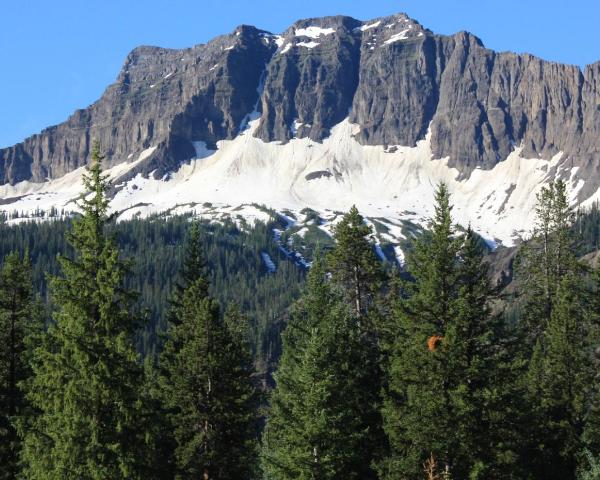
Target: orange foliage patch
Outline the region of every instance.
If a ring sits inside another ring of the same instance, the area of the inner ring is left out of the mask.
[[[431,351],[435,351],[443,339],[443,337],[438,335],[432,335],[427,341],[427,346],[430,352]]]

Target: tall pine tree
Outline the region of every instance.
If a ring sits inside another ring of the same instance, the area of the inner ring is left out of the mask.
[[[542,188],[537,196],[536,214],[537,220],[532,237],[522,246],[517,257],[515,267],[522,314],[522,321],[526,324],[533,346],[540,339],[550,320],[557,290],[564,275],[578,270],[573,248],[573,237],[572,224],[575,216],[569,205],[566,184],[560,180]]]
[[[532,431],[534,437],[533,464],[536,475],[551,479],[575,479],[584,447],[598,446],[598,429],[593,436],[585,433],[590,431],[586,426],[599,406],[595,388],[597,365],[592,357],[595,344],[591,341],[595,327],[588,323],[589,314],[586,308],[584,286],[581,277],[568,272],[562,279],[555,293],[550,320],[534,353],[529,374],[530,401],[536,424]]]
[[[20,442],[15,427],[16,419],[25,414],[26,402],[18,384],[27,379],[31,373],[28,363],[26,343],[28,337],[36,333],[40,325],[36,315],[32,290],[31,269],[27,255],[22,260],[18,254],[14,252],[6,256],[0,270],[0,480],[17,479]]]
[[[327,264],[334,283],[338,286],[344,297],[351,306],[356,317],[365,317],[373,305],[382,286],[383,274],[380,263],[377,258],[368,237],[373,233],[354,205],[350,210],[335,227],[334,232],[335,248],[330,251],[327,257]]]
[[[505,433],[508,428],[502,415],[502,403],[506,396],[502,390],[513,378],[508,346],[501,344],[503,330],[502,319],[491,312],[492,288],[477,237],[469,230],[463,238],[456,235],[452,222],[450,196],[445,184],[441,184],[437,189],[435,215],[430,229],[416,244],[408,264],[411,281],[406,283],[403,294],[396,306],[397,331],[388,373],[389,383],[384,410],[385,428],[390,441],[391,454],[380,466],[381,478],[418,478],[424,462],[433,455],[444,473],[455,478],[498,478],[502,463],[513,464],[515,452],[500,444],[501,440],[493,431],[499,429]],[[500,384],[499,371],[504,385]]]
[[[450,396],[451,413],[456,443],[454,453],[450,456],[453,460],[452,473],[457,478],[512,478],[523,473],[520,455],[523,431],[515,427],[523,416],[522,402],[523,392],[517,381],[526,364],[518,354],[520,337],[505,323],[503,311],[494,312],[494,301],[497,309],[496,288],[491,284],[489,266],[483,258],[483,249],[480,238],[469,228],[462,239],[458,255],[456,314],[449,322],[444,334],[443,347],[446,351],[446,373]]]
[[[574,215],[570,207],[565,182],[559,181],[541,189],[536,210],[538,218],[536,231],[523,250],[517,272],[526,329],[532,346],[529,369],[525,380],[528,396],[528,407],[531,413],[528,455],[535,478],[564,479],[575,478],[578,464],[584,447],[593,445],[599,429],[594,427],[597,408],[596,367],[593,352],[597,336],[593,297],[590,293],[585,268],[577,259],[572,229]]]
[[[167,340],[160,358],[160,395],[173,433],[175,478],[180,479],[212,478],[217,479],[250,479],[255,472],[257,450],[256,419],[257,393],[252,383],[253,368],[247,346],[239,331],[231,331],[222,317],[218,303],[208,295],[208,282],[198,229],[192,226],[180,283],[175,291]]]
[[[377,299],[382,285],[383,273],[368,237],[372,232],[354,206],[336,227],[334,234],[335,246],[325,262],[319,257],[315,262],[308,277],[306,289],[285,331],[283,353],[276,375],[276,387],[271,399],[271,408],[263,440],[263,467],[269,479],[375,478],[374,464],[386,447],[379,414],[381,381],[380,358],[377,326],[378,306]]]
[[[39,413],[20,429],[24,437],[23,460],[25,479],[133,479],[142,477],[145,440],[140,394],[142,390],[142,367],[133,343],[139,317],[133,307],[134,295],[123,286],[129,266],[121,260],[114,238],[107,235],[106,228],[109,222],[107,191],[109,186],[100,166],[102,158],[96,145],[93,150],[93,163],[84,177],[85,193],[80,202],[83,215],[75,220],[68,239],[75,252],[74,258],[60,257],[62,276],[51,278],[52,299],[56,309],[54,320],[40,346],[34,351],[32,360],[33,376],[26,386],[27,398]]]
[[[275,378],[276,386],[271,398],[271,406],[263,439],[262,462],[265,478],[281,480],[292,479],[354,479],[375,478],[372,463],[378,450],[378,392],[366,390],[373,374],[368,351],[364,345],[361,330],[354,316],[341,295],[333,290],[321,260],[316,260],[311,269],[305,291],[285,331],[283,352]]]

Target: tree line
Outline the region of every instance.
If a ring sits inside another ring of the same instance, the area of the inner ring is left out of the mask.
[[[251,345],[259,371],[264,375],[272,369],[280,353],[280,334],[288,307],[298,296],[307,272],[281,255],[273,239],[273,228],[284,228],[277,218],[266,223],[244,224],[240,218],[215,222],[195,221],[207,260],[211,294],[223,304],[237,303],[251,322]],[[157,355],[161,348],[162,339],[161,334],[166,329],[170,294],[183,263],[186,243],[190,234],[189,226],[193,215],[157,216],[146,219],[135,218],[127,221],[109,222],[106,230],[115,235],[120,254],[126,258],[135,258],[125,282],[127,287],[139,293],[139,302],[144,306],[146,318],[142,327],[136,334],[136,347],[144,357]],[[0,261],[11,252],[28,253],[35,292],[39,294],[44,303],[50,303],[47,274],[56,275],[61,271],[56,255],[73,256],[74,251],[65,238],[72,225],[72,218],[43,221],[2,222],[0,217]],[[260,255],[264,252],[276,261],[276,272],[269,272]]]
[[[415,239],[404,269],[391,271],[382,266],[369,239],[371,231],[355,207],[335,226],[333,248],[316,253],[303,292],[289,310],[273,389],[265,392],[258,381],[252,356],[252,328],[242,305],[218,302],[211,288],[212,279],[199,226],[192,221],[180,270],[171,284],[166,324],[155,355],[141,356],[135,338],[148,319],[128,281],[133,265],[121,253],[109,216],[108,184],[100,168],[101,155],[95,148],[93,164],[85,178],[86,194],[80,201],[81,213],[65,236],[72,249],[59,258],[60,270],[49,277],[50,315],[34,291],[29,255],[7,254],[0,271],[0,478],[5,479],[314,479],[599,479],[600,425],[599,356],[600,270],[580,261],[573,226],[577,219],[569,206],[565,183],[557,181],[539,192],[535,233],[521,248],[514,267],[518,294],[507,303],[492,283],[480,239],[469,227],[465,232],[453,224],[451,197],[444,183],[436,189],[434,218],[424,234]],[[508,305],[516,315],[505,315]]]

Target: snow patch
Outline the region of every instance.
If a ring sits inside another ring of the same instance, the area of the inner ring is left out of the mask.
[[[405,29],[398,33],[391,36],[388,40],[384,41],[384,44],[387,45],[391,44],[395,42],[407,39],[408,37],[407,35],[409,31],[409,29]]]
[[[196,154],[195,159],[203,159],[208,157],[215,153],[215,150],[211,150],[207,148],[206,142],[202,141],[193,141],[192,144],[195,150]]]
[[[299,120],[294,120],[290,129],[292,136],[296,137],[298,131],[304,124],[304,123],[297,121]]]
[[[400,246],[396,246],[395,245],[394,250],[396,257],[396,259],[398,263],[401,267],[404,266],[406,259],[405,260],[405,255],[403,251]]]
[[[136,163],[141,161],[149,157],[157,148],[157,146],[153,146],[153,147],[148,148],[141,152],[136,162]]]
[[[305,47],[310,49],[314,48],[319,45],[319,44],[320,43],[311,41],[312,42],[299,42],[296,46]]]
[[[285,45],[281,51],[280,54],[284,54],[288,52],[293,46],[293,44],[291,43],[289,43]]]
[[[505,159],[489,170],[475,169],[467,180],[460,178],[458,170],[448,165],[448,158],[433,159],[430,131],[415,147],[361,145],[353,137],[361,128],[347,119],[332,128],[331,134],[320,143],[306,138],[295,138],[284,144],[264,142],[253,135],[260,121],[256,115],[252,115],[245,130],[233,139],[216,142],[216,150],[209,150],[203,142],[195,142],[196,156],[164,179],[146,178],[139,174],[125,183],[110,203],[113,210],[121,213],[121,219],[139,215],[146,216],[163,212],[192,212],[215,221],[233,217],[241,223],[270,218],[270,214],[255,205],[265,205],[278,211],[299,212],[307,207],[313,209],[325,222],[317,227],[329,235],[343,213],[355,204],[365,218],[385,218],[388,231],[378,235],[393,244],[402,238],[402,224],[407,220],[417,225],[426,225],[433,214],[434,191],[439,181],[446,182],[452,195],[454,221],[465,226],[469,224],[489,242],[510,245],[518,238],[528,234],[533,224],[537,190],[552,179],[547,174],[563,165],[562,151],[548,161],[540,158],[526,159],[521,156],[522,148],[518,147]],[[0,210],[30,212],[55,208],[76,209],[74,202],[82,190],[81,177],[85,170],[79,169],[58,179],[42,183],[21,182],[15,185],[0,185],[0,198],[10,201],[0,205]],[[121,176],[154,152],[153,147],[140,153],[136,162],[120,164],[107,171],[113,179]],[[325,175],[307,180],[306,175],[320,171],[336,172],[330,176]],[[573,177],[572,186],[578,193],[584,184]],[[583,202],[585,206],[600,198],[600,191]],[[298,129],[301,125],[298,121],[290,127]]]
[[[381,21],[379,21],[359,27],[356,29],[363,32],[371,29],[376,28],[381,25]]]
[[[296,29],[295,32],[295,36],[299,37],[301,36],[316,39],[323,35],[324,36],[330,35],[335,33],[335,29],[331,28],[323,28],[315,26],[310,26],[306,28]]]

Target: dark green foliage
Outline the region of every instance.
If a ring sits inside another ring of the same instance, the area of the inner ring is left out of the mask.
[[[211,478],[243,480],[253,478],[256,454],[257,424],[256,419],[257,393],[252,383],[253,368],[247,341],[235,321],[242,320],[235,312],[230,312],[227,323],[222,317],[218,302],[209,296],[206,263],[202,254],[198,227],[193,225],[188,243],[180,280],[175,289],[164,350],[160,357],[159,397],[167,414],[167,424],[173,436],[174,454],[175,479],[199,479],[206,471]]]
[[[334,233],[335,247],[329,253],[327,257],[327,264],[332,276],[332,280],[339,288],[347,302],[353,307],[356,316],[365,316],[369,310],[381,288],[383,277],[381,266],[374,252],[368,237],[372,232],[369,226],[365,224],[363,218],[355,207],[352,207],[347,215],[335,226]]]
[[[15,478],[15,458],[21,447],[15,431],[23,437],[22,478],[201,478],[206,468],[215,479],[255,479],[257,420],[262,413],[255,385],[270,389],[268,371],[280,355],[282,329],[284,346],[263,437],[262,466],[267,479],[377,478],[423,478],[423,463],[433,455],[441,479],[590,479],[597,475],[600,436],[600,270],[593,271],[577,258],[599,248],[598,206],[576,217],[569,207],[566,185],[559,181],[540,191],[535,234],[522,248],[516,263],[516,296],[497,298],[483,254],[484,244],[474,232],[452,225],[450,197],[444,184],[437,190],[435,216],[429,231],[405,229],[408,264],[402,273],[379,262],[369,238],[372,232],[354,207],[335,228],[335,244],[318,228],[319,216],[311,211],[306,222],[283,233],[280,245],[272,233],[281,220],[261,224],[192,222],[191,216],[126,221],[115,226],[107,215],[106,186],[96,165],[86,183],[90,194],[84,202],[84,215],[73,220],[9,225],[0,220],[0,255],[7,256],[0,272],[0,478]],[[304,270],[290,259],[288,237],[294,240],[293,248],[309,257],[323,245],[330,252],[312,266],[304,293],[290,309],[304,280]],[[47,302],[52,296],[54,314],[46,335],[42,330],[40,306],[33,299],[37,290]],[[276,272],[269,272],[260,256],[264,252],[276,261]],[[380,233],[387,231],[385,219],[372,222]],[[511,323],[502,312],[510,301]],[[43,273],[51,273],[50,296]],[[147,307],[146,324],[139,311]],[[19,381],[27,396],[14,388]]]
[[[513,370],[501,317],[491,312],[492,288],[477,237],[469,230],[464,237],[457,237],[452,224],[448,190],[442,183],[436,192],[436,210],[431,229],[416,244],[409,261],[408,268],[413,281],[405,285],[404,292],[396,306],[396,340],[392,348],[389,373],[389,385],[384,408],[385,428],[390,440],[392,454],[380,466],[381,478],[419,478],[424,462],[433,454],[441,467],[455,478],[501,478],[501,470],[512,468],[515,453],[510,451],[511,438],[501,438],[508,430],[506,423],[509,407],[505,402],[512,392],[504,390],[510,385]]]
[[[515,267],[522,307],[522,320],[527,326],[533,344],[542,336],[550,320],[557,291],[564,275],[568,273],[576,273],[580,268],[576,261],[572,225],[575,217],[569,206],[565,182],[558,181],[542,188],[538,196],[538,203],[536,209],[537,221],[533,236],[521,249],[517,257]]]
[[[100,159],[97,148],[94,152],[95,161],[85,179],[87,197],[81,199],[83,216],[75,222],[67,238],[76,252],[75,258],[60,257],[62,276],[51,278],[52,298],[57,307],[52,324],[40,345],[34,350],[32,359],[33,377],[25,385],[27,397],[37,412],[19,427],[23,438],[23,457],[24,477],[32,479],[97,479],[142,478],[145,456],[144,418],[140,396],[142,389],[142,368],[133,344],[133,337],[139,325],[139,317],[131,307],[136,297],[122,285],[128,270],[127,264],[121,261],[114,239],[106,234],[105,227],[108,221],[106,191],[108,186],[99,166]]]
[[[600,460],[592,454],[589,450],[585,450],[583,455],[585,459],[584,465],[582,465],[578,473],[578,480],[600,480]]]
[[[598,407],[597,372],[598,365],[594,358],[594,350],[598,344],[598,319],[597,290],[589,290],[592,284],[585,267],[576,257],[579,242],[573,234],[574,215],[569,206],[565,183],[559,181],[543,189],[538,196],[538,224],[533,237],[521,251],[517,273],[517,281],[521,298],[524,324],[533,349],[528,373],[525,379],[527,390],[527,404],[531,413],[529,421],[531,469],[535,477],[553,479],[575,479],[583,448],[597,445],[600,437],[597,420]]]
[[[298,297],[306,272],[279,252],[273,238],[274,223],[256,225],[243,231],[230,222],[219,224],[202,222],[198,224],[200,232],[200,240],[206,253],[207,267],[210,272],[211,293],[222,304],[237,303],[251,323],[251,345],[262,370],[277,360],[280,350],[280,333],[283,328],[286,308]],[[149,310],[148,323],[137,336],[138,349],[145,355],[156,356],[161,343],[160,336],[166,328],[169,292],[173,290],[184,255],[184,246],[190,224],[190,216],[178,216],[165,219],[159,217],[143,220],[131,220],[109,226],[109,231],[116,234],[120,250],[125,256],[133,259],[131,274],[126,280],[127,287],[140,293],[140,304]],[[48,298],[44,272],[58,274],[57,254],[72,255],[72,250],[64,239],[65,232],[70,228],[71,221],[49,221],[38,223],[24,223],[12,226],[0,224],[0,255],[5,255],[14,249],[20,252],[30,251],[35,291],[40,291],[42,298]],[[267,271],[260,255],[264,250],[277,262],[277,270],[274,274]]]
[[[576,244],[577,248],[576,250],[578,255],[581,256],[600,249],[600,206],[596,201],[588,209],[577,211],[573,227],[573,231],[575,236],[578,240]]]
[[[40,324],[34,302],[31,278],[31,268],[27,257],[21,259],[17,253],[11,253],[5,257],[0,272],[0,479],[5,480],[16,478],[18,470],[18,460],[20,444],[14,425],[18,418],[24,415],[27,407],[24,397],[19,388],[19,383],[26,380],[31,373],[28,363],[26,341],[38,332]]]
[[[593,360],[593,350],[597,343],[591,343],[594,326],[588,323],[589,314],[582,299],[585,295],[581,278],[572,274],[565,274],[555,294],[551,317],[543,336],[537,343],[532,358],[528,381],[530,402],[535,421],[533,428],[536,453],[535,473],[549,479],[563,479],[574,478],[580,461],[580,455],[584,447],[597,447],[600,436],[598,425],[593,426],[594,413],[599,407],[596,385],[597,364]]]
[[[307,287],[284,334],[284,350],[276,376],[276,387],[271,398],[271,407],[263,440],[263,468],[268,479],[346,479],[375,478],[370,464],[379,447],[377,401],[377,392],[366,389],[377,366],[371,363],[369,348],[365,348],[361,329],[352,312],[326,279],[326,273],[321,261],[317,261],[310,272]]]
[[[523,392],[517,381],[523,373],[526,362],[520,357],[518,342],[522,339],[506,325],[502,312],[494,312],[495,290],[490,281],[489,266],[483,259],[484,251],[477,235],[469,228],[462,239],[458,253],[456,315],[450,321],[446,329],[442,346],[447,360],[446,371],[452,419],[456,444],[452,472],[457,478],[513,478],[523,474],[520,455],[523,431],[518,426],[525,414],[522,407]]]
[[[276,376],[276,387],[271,398],[271,407],[263,440],[263,468],[268,479],[292,479],[377,478],[372,466],[386,448],[379,411],[381,380],[379,346],[373,320],[377,313],[376,298],[380,293],[383,277],[382,269],[367,238],[371,231],[354,207],[335,228],[335,247],[327,254],[327,263],[317,260],[311,270],[305,292],[295,309],[284,335],[283,355]],[[331,280],[326,278],[331,271]]]

